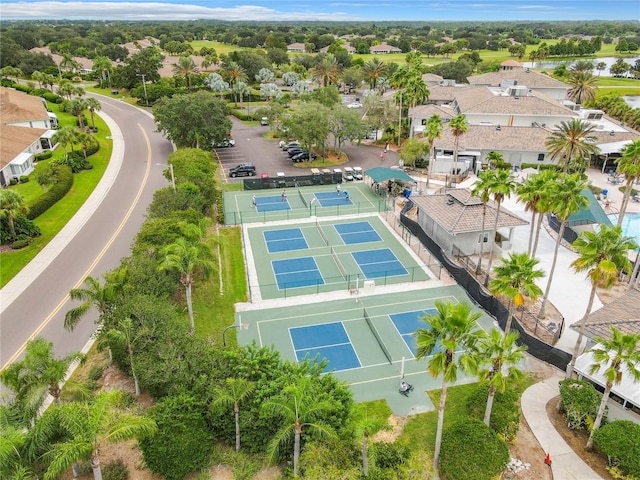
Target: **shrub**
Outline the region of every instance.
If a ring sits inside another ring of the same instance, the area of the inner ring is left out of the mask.
[[[68,166],[61,166],[58,171],[57,182],[47,191],[30,203],[27,218],[32,220],[38,217],[66,195],[73,185],[73,174],[71,170]]]
[[[520,419],[520,410],[518,404],[518,393],[508,389],[503,392],[497,392],[494,399],[490,421],[490,427],[504,439],[507,441],[513,440],[518,432]],[[478,385],[476,389],[470,394],[467,400],[467,409],[470,416],[479,420],[483,420],[488,396],[488,385]]]
[[[600,428],[594,432],[594,443],[608,456],[611,465],[617,467],[626,474],[636,478],[640,478],[640,425],[628,420],[616,420]]]
[[[29,242],[32,237],[36,237],[41,235],[40,229],[30,220],[23,214],[16,214],[14,217],[14,227],[16,234],[16,240],[26,240]],[[8,224],[8,219],[5,217],[0,217],[0,244],[9,244],[12,240],[10,230]],[[15,246],[16,249],[21,248],[26,245]]]
[[[14,177],[12,177],[9,181],[9,185],[14,186],[12,185],[17,185],[18,183],[18,179]]]
[[[540,171],[545,170],[558,170],[560,169],[558,165],[554,164],[550,164],[530,163],[524,163],[521,165],[521,169],[532,168],[540,170]]]
[[[18,250],[26,247],[30,244],[30,240],[28,239],[20,239],[22,240],[17,240],[11,244],[11,248],[15,250]]]
[[[25,175],[22,176],[21,175],[19,179],[20,183],[28,183],[29,181],[29,177]]]
[[[129,472],[127,467],[121,459],[119,459],[115,462],[105,465],[102,469],[102,474],[103,480],[128,480],[129,476]]]
[[[50,91],[48,91],[41,95],[40,96],[49,102],[53,103],[58,104],[62,103],[63,99],[61,96],[54,93]]]
[[[35,158],[36,161],[41,161],[46,160],[52,157],[54,152],[50,150],[46,150],[41,153],[35,154],[34,158]]]
[[[29,93],[31,92],[32,88],[31,86],[20,84],[15,84],[15,83],[11,86],[15,89],[22,92]]]
[[[601,400],[601,395],[597,392],[592,384],[588,382],[580,380],[567,379],[560,382],[560,393],[561,409],[564,413],[567,420],[567,426],[571,429],[582,429],[592,425],[597,413]]]
[[[509,459],[509,452],[505,442],[492,430],[481,421],[474,419],[470,419],[457,423],[444,430],[442,440],[441,453],[439,463],[441,480],[490,480],[503,471]]]
[[[85,160],[83,152],[75,151],[69,153],[66,157],[55,161],[55,165],[65,165],[71,168],[72,173],[78,173],[83,170],[88,169],[88,162]]]
[[[372,459],[375,465],[380,468],[385,469],[391,468],[394,469],[405,462],[409,457],[410,453],[407,446],[397,443],[376,442],[372,444],[369,450]]]

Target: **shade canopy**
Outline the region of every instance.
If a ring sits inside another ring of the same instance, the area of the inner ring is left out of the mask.
[[[413,183],[416,181],[414,179],[401,170],[382,167],[376,167],[365,171],[365,174],[371,178],[375,183],[380,183],[389,180],[393,180],[405,182],[409,182]]]

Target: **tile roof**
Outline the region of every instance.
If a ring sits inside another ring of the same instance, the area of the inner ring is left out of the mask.
[[[23,152],[32,144],[42,136],[48,130],[42,129],[0,124],[0,169],[2,169]]]
[[[451,235],[465,233],[480,232],[482,228],[483,214],[483,205],[480,200],[472,196],[469,189],[450,189],[446,193],[423,196],[412,196],[411,200],[424,212]],[[525,225],[529,223],[501,206],[498,221],[498,228]],[[485,225],[494,225],[497,212],[497,204],[491,200],[487,204]]]
[[[569,116],[576,115],[573,111],[566,107],[542,94],[531,91],[527,95],[516,97],[498,93],[484,86],[476,87],[454,87],[455,98],[462,113],[507,114],[519,115]]]
[[[443,120],[451,119],[457,115],[450,107],[437,105],[433,104],[428,104],[426,105],[419,105],[415,107],[411,107],[409,110],[409,118],[429,118],[435,114],[439,115]]]
[[[40,97],[34,96],[6,87],[0,87],[0,123],[7,124],[29,121],[36,121],[49,120],[49,115]]]
[[[50,56],[56,65],[59,65],[63,58],[62,56],[56,53],[52,53],[48,46],[43,47],[35,47],[30,50],[30,52],[38,53],[42,53]],[[73,59],[80,64],[82,69],[89,70],[93,70],[93,60],[89,59],[85,57],[73,57]],[[116,63],[111,62],[115,67]]]
[[[475,85],[485,85],[500,86],[502,81],[516,80],[518,85],[525,85],[531,88],[563,88],[570,89],[568,85],[547,75],[525,68],[515,68],[508,70],[504,70],[466,77],[470,84]]]
[[[633,288],[621,296],[610,303],[602,307],[589,315],[585,327],[585,335],[592,339],[598,337],[608,339],[612,338],[611,331],[611,327],[614,326],[626,334],[640,334],[640,312],[638,307],[640,306],[640,290],[637,288]],[[571,328],[578,330],[582,322],[582,320],[571,325]]]

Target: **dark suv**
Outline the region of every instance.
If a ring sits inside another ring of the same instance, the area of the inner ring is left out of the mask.
[[[230,169],[228,174],[232,177],[243,176],[256,176],[256,168],[254,164],[248,163],[244,163]]]

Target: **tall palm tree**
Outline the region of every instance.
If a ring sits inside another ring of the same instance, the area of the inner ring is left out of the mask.
[[[592,75],[591,71],[585,71],[578,70],[574,71],[570,71],[568,77],[568,82],[571,86],[568,92],[568,97],[576,103],[581,104],[593,100],[595,96],[597,88],[597,77]]]
[[[231,61],[225,64],[223,69],[224,75],[228,80],[230,85],[234,85],[237,81],[242,80],[247,80],[247,75],[243,68],[236,62]]]
[[[72,289],[69,293],[70,299],[83,302],[65,313],[64,328],[68,330],[73,330],[80,320],[93,308],[97,309],[99,316],[98,322],[101,322],[104,316],[112,307],[122,287],[122,278],[116,275],[106,275],[103,286],[99,279],[89,276],[84,281],[84,287]]]
[[[14,239],[15,241],[16,235],[14,220],[16,215],[28,213],[29,209],[24,201],[24,197],[15,191],[5,189],[0,192],[0,217],[6,217],[11,235],[13,241]]]
[[[114,390],[107,392],[100,392],[91,403],[72,402],[47,410],[32,431],[34,438],[42,439],[56,437],[57,442],[52,444],[44,456],[50,463],[42,480],[56,480],[76,461],[90,459],[94,480],[102,480],[102,476],[99,447],[104,442],[117,443],[153,433],[157,430],[153,419],[133,415],[118,408],[124,398],[120,391]]]
[[[214,269],[211,248],[203,242],[197,241],[190,243],[183,238],[179,238],[177,241],[164,248],[164,259],[158,268],[161,270],[173,271],[180,274],[180,281],[185,288],[187,305],[190,323],[192,332],[195,332],[195,323],[193,314],[192,297],[192,287],[194,279],[194,275],[197,270],[201,271],[205,277]]]
[[[489,287],[490,292],[495,295],[504,295],[509,301],[509,305],[507,321],[505,327],[505,335],[509,333],[512,321],[514,309],[524,305],[527,297],[534,301],[542,294],[542,289],[534,282],[544,276],[544,272],[537,268],[539,261],[525,253],[510,253],[508,258],[501,258],[501,265],[494,267],[495,278],[490,282]]]
[[[214,394],[214,400],[211,406],[213,410],[225,409],[229,407],[233,407],[235,423],[235,445],[236,451],[240,451],[240,421],[239,416],[240,408],[240,404],[252,394],[255,387],[255,383],[241,378],[227,378],[224,385],[215,389]]]
[[[335,56],[331,54],[327,54],[315,66],[312,70],[313,76],[319,80],[323,87],[330,85],[335,84],[340,74],[340,69]]]
[[[468,130],[468,125],[464,114],[459,114],[450,121],[448,125],[451,132],[454,137],[453,167],[453,174],[456,175],[458,174],[458,168],[457,164],[458,158],[459,140],[462,135]]]
[[[440,139],[443,128],[443,123],[441,117],[437,114],[433,114],[427,121],[423,135],[427,140],[429,147],[429,168],[428,166],[429,173],[427,177],[427,187],[429,184],[429,180],[434,168],[435,161],[435,140]]]
[[[527,253],[534,257],[537,245],[537,241],[542,221],[546,203],[548,203],[548,186],[553,182],[555,182],[556,172],[549,170],[544,170],[536,174],[529,176],[517,189],[518,200],[525,204],[525,211],[533,212],[530,224],[530,230]],[[536,241],[534,245],[534,237]]]
[[[294,477],[298,477],[298,464],[301,447],[301,439],[303,431],[307,431],[313,435],[332,437],[336,435],[331,427],[323,421],[323,417],[330,414],[334,407],[332,403],[325,400],[319,401],[313,395],[310,378],[304,377],[299,380],[298,384],[288,386],[283,390],[282,394],[265,402],[262,408],[271,414],[282,417],[283,427],[276,433],[269,446],[269,455],[272,461],[276,460],[283,448],[289,447],[293,436],[294,449],[293,460]]]
[[[8,407],[4,405],[0,405],[0,478],[11,480],[30,480],[37,478],[32,468],[33,463],[28,446],[28,432],[22,425],[11,423]]]
[[[498,169],[493,171],[493,178],[491,182],[489,182],[489,189],[492,196],[497,205],[496,210],[496,215],[494,225],[490,236],[491,242],[490,241],[491,247],[487,270],[487,274],[485,278],[484,285],[487,286],[489,282],[490,278],[491,267],[493,259],[493,249],[498,226],[502,201],[516,191],[517,184],[510,171],[506,169]]]
[[[234,99],[237,106],[238,96],[241,106],[243,105],[245,96],[251,96],[251,90],[249,86],[246,82],[242,81],[237,81],[233,86],[232,90],[234,95]],[[247,111],[249,115],[249,104],[247,104]]]
[[[83,152],[84,160],[87,161],[87,151],[90,145],[96,142],[95,138],[90,134],[84,131],[78,133],[76,138],[78,143],[80,144]]]
[[[0,372],[0,382],[12,391],[16,400],[21,406],[22,413],[26,415],[24,420],[28,422],[34,418],[45,402],[47,393],[51,396],[55,404],[60,404],[61,386],[71,365],[76,362],[84,363],[86,356],[78,352],[73,352],[62,358],[55,358],[53,351],[53,343],[39,337],[27,343],[24,359],[13,363]]]
[[[95,112],[100,111],[101,109],[101,103],[94,97],[90,97],[85,100],[85,101],[91,117],[92,128],[95,132],[95,121],[94,116]]]
[[[225,91],[229,90],[230,84],[224,80],[220,74],[213,72],[204,79],[204,83],[210,87],[212,91],[219,93],[221,100]],[[234,87],[241,82],[242,81],[237,81],[234,83]]]
[[[105,81],[108,81],[108,86],[111,87],[111,78],[110,74],[113,67],[111,61],[108,57],[104,56],[97,56],[93,61],[93,70],[101,76],[102,82],[103,85]]]
[[[574,159],[582,159],[587,158],[598,153],[599,149],[596,143],[596,138],[593,134],[595,133],[596,126],[579,118],[575,118],[570,121],[562,121],[556,130],[546,139],[545,144],[548,149],[552,159],[557,161],[564,171],[568,170],[569,166]]]
[[[199,69],[196,65],[193,59],[190,55],[186,55],[179,57],[178,62],[174,64],[173,73],[174,71],[174,76],[184,77],[186,86],[188,91],[190,91],[191,83],[191,75],[197,74],[199,73]]]
[[[377,83],[378,79],[385,73],[386,68],[385,63],[378,59],[379,58],[375,58],[364,64],[362,70],[371,90],[375,90]]]
[[[421,319],[426,323],[426,327],[418,329],[415,333],[417,347],[416,360],[428,358],[427,369],[434,378],[442,375],[441,393],[438,411],[437,431],[434,455],[434,469],[438,468],[448,384],[456,381],[459,373],[475,373],[477,369],[477,350],[478,342],[484,335],[484,331],[477,327],[477,320],[483,315],[479,312],[472,312],[472,308],[468,303],[455,304],[435,301],[436,313],[426,315]]]
[[[522,372],[515,367],[524,357],[524,353],[528,347],[524,345],[520,346],[516,343],[519,337],[518,332],[509,332],[503,336],[500,330],[493,328],[485,339],[481,340],[479,344],[479,362],[489,367],[480,370],[479,375],[480,379],[488,384],[489,388],[487,402],[484,417],[484,423],[489,427],[494,398],[497,391],[504,392],[509,381],[518,379],[522,377]],[[503,371],[506,366],[507,370]]]
[[[589,203],[589,199],[582,193],[587,187],[585,180],[581,178],[580,174],[570,175],[563,173],[558,176],[557,180],[550,191],[551,205],[551,209],[560,225],[555,244],[554,255],[548,280],[540,310],[538,316],[544,319],[545,313],[546,305],[550,291],[558,255],[558,251],[570,216],[580,210],[588,207]]]
[[[65,159],[67,156],[67,147],[70,146],[71,151],[74,152],[74,144],[77,137],[77,133],[75,128],[67,125],[62,127],[58,129],[52,138],[52,140],[54,143],[59,143],[62,145]]]
[[[601,345],[591,349],[594,361],[590,369],[591,376],[605,367],[604,376],[606,381],[604,393],[598,411],[586,448],[591,449],[593,445],[593,433],[600,427],[606,406],[612,387],[622,381],[624,370],[630,374],[634,382],[640,381],[640,334],[624,334],[615,327],[612,327],[612,339],[598,338],[594,339]]]
[[[571,361],[567,369],[566,378],[571,378],[576,360],[579,355],[586,323],[592,308],[596,293],[598,287],[608,289],[613,286],[620,272],[624,270],[629,271],[631,267],[631,262],[627,256],[628,252],[637,246],[631,237],[624,236],[621,227],[609,227],[605,225],[601,225],[598,231],[584,231],[572,244],[573,249],[577,252],[578,256],[571,265],[578,272],[586,271],[592,287],[587,307],[580,324],[579,333],[573,352]]]
[[[80,129],[84,129],[84,125],[83,112],[88,108],[87,104],[85,100],[79,97],[73,99],[69,102],[68,107],[70,112],[77,117],[78,121],[78,125]]]
[[[428,87],[422,79],[421,75],[415,75],[406,84],[403,91],[406,97],[408,106],[414,107],[425,102],[428,98],[430,94]]]
[[[76,94],[77,89],[73,83],[70,80],[64,79],[58,84],[57,92],[59,95],[67,97],[68,101],[72,99],[72,95]]]
[[[478,180],[474,185],[471,194],[479,198],[483,204],[482,221],[480,240],[480,248],[478,264],[476,270],[476,274],[480,274],[482,267],[481,268],[483,254],[487,204],[490,199],[490,196],[493,182],[495,178],[493,171],[489,170],[485,170],[478,173]]]
[[[617,171],[625,175],[625,189],[618,217],[617,225],[621,226],[635,182],[640,178],[640,140],[636,140],[622,147],[622,156],[616,160],[617,166]]]

